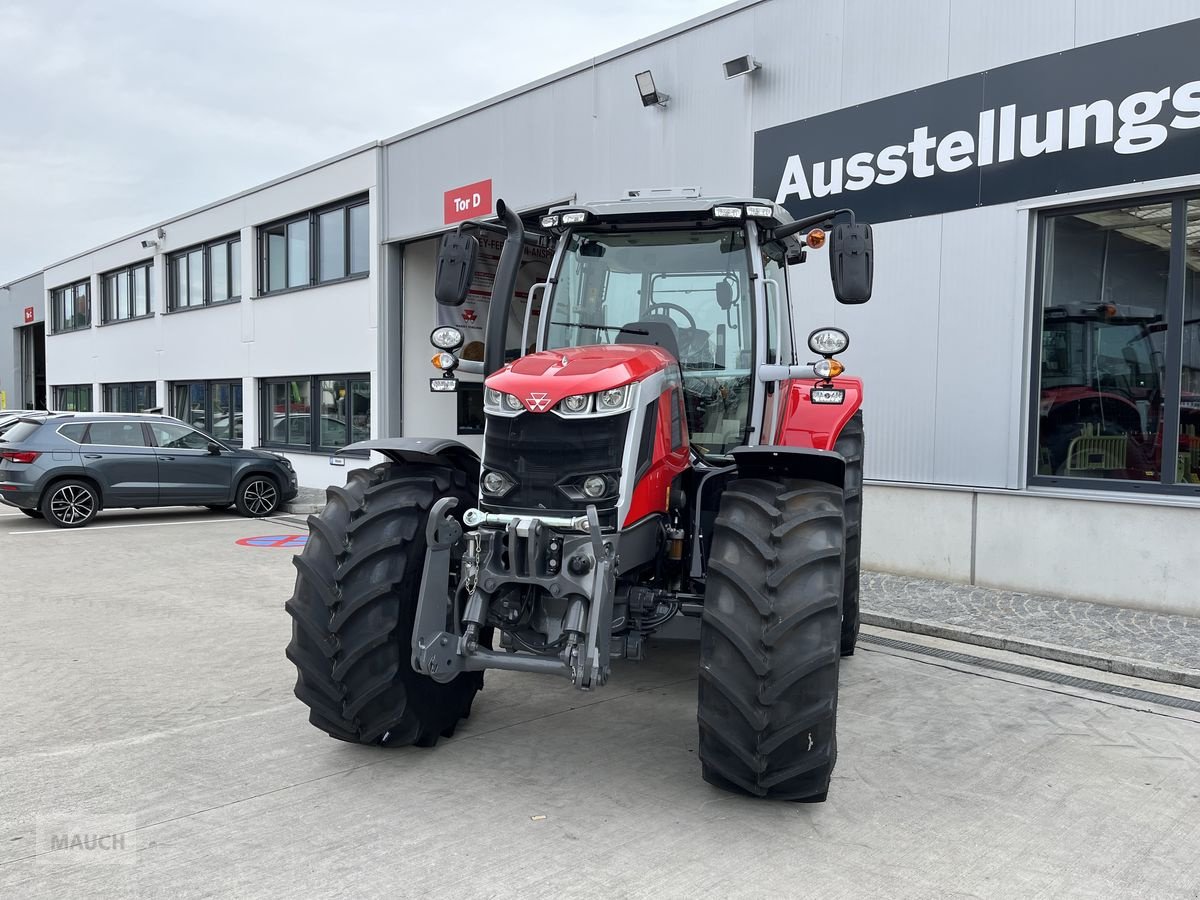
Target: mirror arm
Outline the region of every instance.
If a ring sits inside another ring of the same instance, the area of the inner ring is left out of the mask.
[[[851,225],[856,224],[854,212],[848,208],[842,208],[827,211],[805,217],[805,218],[778,226],[768,231],[763,238],[764,242],[780,241],[820,223],[829,222],[836,217],[843,214],[847,214]]]

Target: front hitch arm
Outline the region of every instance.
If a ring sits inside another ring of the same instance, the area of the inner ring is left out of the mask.
[[[436,681],[449,682],[462,670],[462,658],[455,636],[446,633],[447,613],[450,604],[449,581],[452,548],[462,539],[462,525],[449,514],[458,504],[457,498],[445,497],[435,502],[430,512],[426,527],[427,548],[412,637],[412,664],[415,671],[427,674]]]

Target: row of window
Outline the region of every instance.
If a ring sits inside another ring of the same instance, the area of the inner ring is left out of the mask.
[[[259,294],[264,295],[368,275],[370,256],[368,198],[358,197],[258,228],[259,257]],[[168,255],[167,311],[173,311],[232,302],[242,298],[241,236],[233,235]],[[100,275],[102,296],[101,320],[104,324],[143,318],[154,313],[150,260]],[[51,290],[51,332],[62,333],[92,326],[90,279]]]
[[[308,376],[260,380],[260,441],[262,445],[317,453],[335,450],[371,436],[371,382],[367,374]],[[241,379],[172,382],[168,387],[169,405],[165,412],[216,438],[236,444],[243,440],[243,387]],[[104,384],[102,390],[105,411],[138,413],[157,408],[154,381]],[[61,385],[54,388],[55,409],[87,413],[93,409],[91,384]]]

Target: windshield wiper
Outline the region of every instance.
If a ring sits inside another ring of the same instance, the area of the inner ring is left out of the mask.
[[[646,330],[599,324],[582,323],[555,321],[551,321],[550,325],[555,325],[568,327],[585,328],[610,331],[615,331],[626,334],[647,335],[650,333]]]

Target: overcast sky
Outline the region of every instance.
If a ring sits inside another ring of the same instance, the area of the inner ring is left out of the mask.
[[[540,0],[416,2],[412,0],[195,0],[0,1],[0,285],[78,252],[369,141],[395,134],[724,5],[716,0]]]

